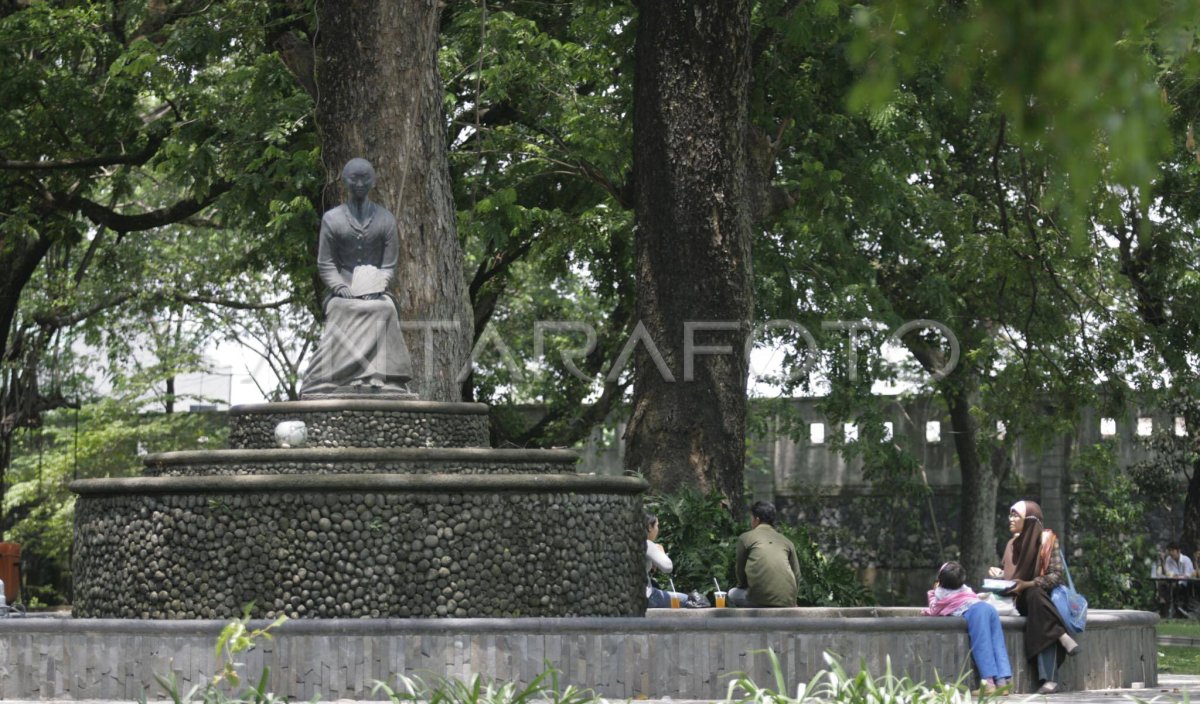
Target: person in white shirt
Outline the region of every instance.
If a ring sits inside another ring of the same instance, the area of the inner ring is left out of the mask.
[[[687,601],[687,595],[682,593],[668,591],[657,588],[651,580],[651,571],[656,570],[668,574],[673,570],[673,563],[662,546],[655,542],[659,532],[659,525],[657,517],[646,511],[645,516],[647,532],[645,564],[646,568],[646,586],[647,608],[672,608],[672,597],[676,598],[680,606]]]
[[[1172,542],[1167,545],[1166,556],[1160,554],[1155,576],[1163,580],[1158,582],[1158,596],[1160,612],[1168,611],[1165,616],[1169,618],[1177,612],[1183,617],[1189,617],[1187,609],[1190,603],[1192,579],[1195,575],[1195,569],[1192,561],[1187,555],[1182,555],[1178,542]]]

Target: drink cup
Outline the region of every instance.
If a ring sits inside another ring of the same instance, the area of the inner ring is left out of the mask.
[[[726,608],[726,592],[722,591],[714,591],[715,608]]]
[[[676,609],[681,608],[680,600],[678,596],[672,591],[670,598],[670,604],[672,609]]]

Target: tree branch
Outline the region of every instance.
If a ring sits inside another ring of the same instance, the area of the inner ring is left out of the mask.
[[[97,302],[81,310],[66,312],[34,314],[33,319],[38,326],[45,330],[61,329],[79,323],[104,310],[120,305],[136,296],[132,291],[116,295],[112,298]]]
[[[191,198],[180,201],[168,207],[134,215],[123,214],[83,197],[73,196],[51,195],[55,205],[67,209],[77,209],[96,224],[104,226],[118,233],[141,231],[176,223],[192,216],[214,202],[222,195],[233,187],[233,181],[222,181],[214,184],[204,198],[199,200]]]
[[[169,25],[188,16],[202,13],[212,4],[212,0],[182,0],[173,4],[162,0],[151,0],[148,4],[146,16],[141,24],[132,34],[132,42],[143,37],[158,45],[162,41],[161,32]]]
[[[277,52],[282,63],[304,91],[315,101],[318,97],[315,68],[315,48],[291,30],[279,34],[271,39],[270,45]]]
[[[296,297],[288,297],[277,301],[265,303],[251,303],[247,302],[200,295],[185,295],[180,293],[168,294],[170,300],[187,304],[205,304],[240,310],[258,310],[277,309],[295,302]]]
[[[166,136],[166,132],[150,137],[145,147],[135,152],[101,155],[73,160],[14,160],[4,159],[0,160],[0,169],[36,171],[86,169],[120,165],[143,165],[156,154]]]

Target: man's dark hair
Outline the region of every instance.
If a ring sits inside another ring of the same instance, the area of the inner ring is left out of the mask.
[[[1180,544],[1176,541],[1172,541],[1167,544],[1167,550],[1181,550]]]
[[[751,507],[751,515],[759,520],[763,523],[774,526],[776,518],[776,509],[773,503],[762,501],[758,501]]]
[[[946,589],[953,590],[961,588],[965,582],[966,578],[965,570],[962,565],[957,562],[952,561],[944,563],[938,573],[938,582],[941,587]]]

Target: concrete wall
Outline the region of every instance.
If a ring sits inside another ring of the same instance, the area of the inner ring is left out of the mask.
[[[769,432],[751,440],[751,458],[746,476],[756,498],[786,497],[814,490],[825,494],[870,493],[873,485],[864,478],[861,458],[848,461],[830,442],[834,433],[842,434],[842,426],[834,427],[819,408],[822,399],[802,398],[793,400],[790,412],[802,419],[804,424],[823,423],[827,439],[819,444],[808,438],[797,440],[780,431],[780,421],[768,422]],[[1017,440],[1012,482],[1038,490],[1050,527],[1061,532],[1065,508],[1065,496],[1070,490],[1069,465],[1075,449],[1100,442],[1103,413],[1091,408],[1083,410],[1074,433],[1061,435],[1035,447]],[[886,420],[892,422],[896,442],[916,456],[924,469],[926,480],[935,491],[959,488],[958,466],[950,434],[949,420],[938,402],[928,398],[880,397],[879,403]],[[611,475],[623,474],[625,421],[619,419],[595,431],[584,444],[579,471]],[[1149,409],[1137,409],[1124,416],[1114,418],[1116,434],[1112,436],[1121,466],[1129,466],[1148,457],[1137,434],[1138,418],[1151,418],[1155,433],[1174,428],[1174,417]],[[927,442],[925,432],[929,420],[941,423],[941,441]]]
[[[875,676],[883,673],[887,657],[896,673],[932,683],[935,672],[952,680],[967,670],[970,655],[963,619],[916,617],[914,609],[790,609],[786,610],[654,611],[647,618],[382,620],[296,620],[279,627],[276,637],[238,658],[248,679],[270,667],[269,691],[297,700],[371,699],[375,681],[395,682],[395,675],[471,678],[476,673],[490,679],[528,683],[551,664],[560,671],[560,684],[590,688],[606,698],[723,699],[733,673],[746,672],[761,686],[775,686],[766,647],[777,652],[789,689],[825,668],[824,651],[840,654],[849,673],[857,672],[861,657]],[[149,621],[28,618],[7,620],[0,628],[0,699],[134,699],[146,692],[151,699],[164,696],[152,675],[173,673],[184,692],[217,672],[213,648],[222,621]],[[1154,625],[1158,617],[1144,612],[1092,612],[1086,633],[1079,637],[1085,650],[1066,664],[1060,678],[1071,690],[1157,684]],[[1022,618],[1002,618],[1019,690],[1031,689],[1021,643]]]

